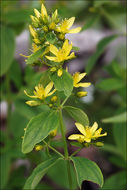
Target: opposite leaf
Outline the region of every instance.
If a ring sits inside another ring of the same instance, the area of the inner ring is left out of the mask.
[[[36,144],[40,142],[47,137],[50,132],[56,128],[57,128],[59,121],[58,117],[58,113],[55,111],[52,110],[50,111],[43,112],[37,116],[32,118],[28,124],[26,129],[22,145],[22,151],[23,153],[27,153],[31,151],[33,151],[32,150]]]
[[[52,73],[51,73],[50,77],[53,82],[54,82],[54,87],[55,85],[56,90],[60,91],[64,91],[64,92],[66,96],[70,96],[73,89],[73,79],[71,75],[67,72],[64,70],[62,75],[63,76],[59,77],[56,72]]]
[[[56,164],[60,159],[61,161],[61,158],[57,159],[55,156],[55,158],[51,158],[38,165],[33,171],[31,175],[27,180],[24,187],[24,190],[28,189],[31,190],[35,189],[35,188],[43,177],[52,166]]]
[[[91,181],[98,184],[102,187],[103,183],[103,176],[100,169],[97,165],[95,162],[94,164],[94,162],[82,157],[72,157],[71,160],[73,161],[77,176],[77,178],[79,186],[81,186],[82,182],[85,180]]]
[[[69,115],[75,120],[85,126],[89,126],[89,121],[88,117],[85,113],[85,111],[84,113],[81,109],[70,106],[66,106],[65,105],[64,110],[68,112]]]

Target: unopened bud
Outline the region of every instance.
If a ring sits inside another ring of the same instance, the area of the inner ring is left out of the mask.
[[[57,74],[60,78],[61,77],[63,73],[63,70],[62,69],[58,69]]]
[[[38,38],[36,37],[38,36],[36,32],[31,25],[29,25],[29,29],[31,34],[34,38]]]
[[[104,143],[100,142],[96,142],[95,145],[95,146],[100,147],[104,146]]]
[[[55,72],[56,71],[56,67],[52,67],[50,70],[51,72]]]
[[[53,106],[53,104],[49,104],[49,107],[52,108]]]
[[[49,26],[50,31],[51,30],[54,30],[56,26],[54,22],[52,22]]]
[[[34,9],[35,16],[38,18],[39,18],[41,14],[40,13],[37,9]]]
[[[57,133],[57,129],[56,129],[52,131],[51,130],[50,135],[51,137],[55,137]]]
[[[38,39],[36,38],[32,40],[37,44],[40,44],[42,42]]]
[[[90,7],[89,10],[89,12],[94,13],[96,12],[96,9],[94,7]]]
[[[24,128],[24,131],[26,131],[26,128]]]
[[[53,96],[51,99],[51,102],[56,102],[58,98],[57,96]]]
[[[77,92],[77,96],[79,97],[83,97],[87,95],[87,92],[83,91],[79,91],[81,92]]]
[[[48,27],[47,26],[43,26],[42,28],[44,32],[48,32]]]
[[[90,143],[84,143],[85,148],[86,147],[89,147],[90,145]]]
[[[41,145],[36,145],[35,148],[36,151],[39,151],[43,149],[43,146]]]
[[[25,103],[29,105],[30,106],[36,106],[40,105],[40,102],[36,101],[26,101]]]
[[[65,36],[64,34],[59,34],[58,37],[60,40],[64,40]]]

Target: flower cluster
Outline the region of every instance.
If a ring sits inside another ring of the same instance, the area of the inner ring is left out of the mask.
[[[37,53],[42,50],[41,55],[39,53],[38,61],[42,62],[48,66],[48,74],[50,75],[49,79],[49,83],[45,86],[40,83],[36,86],[34,92],[33,90],[33,95],[29,95],[25,89],[24,93],[30,98],[35,100],[30,100],[25,102],[30,106],[38,106],[42,104],[48,105],[50,109],[58,108],[57,102],[58,98],[54,93],[58,90],[56,90],[57,82],[55,87],[54,81],[52,79],[52,75],[55,73],[57,77],[55,81],[60,80],[63,82],[59,84],[64,84],[65,77],[62,78],[63,73],[68,73],[70,78],[66,80],[69,82],[71,77],[73,88],[77,88],[75,95],[78,97],[82,97],[87,95],[87,91],[79,91],[77,90],[83,87],[84,88],[88,87],[92,84],[89,82],[80,82],[86,75],[86,73],[75,72],[72,77],[68,72],[68,69],[64,70],[63,65],[65,61],[75,58],[75,53],[71,51],[73,50],[72,42],[65,38],[66,33],[76,33],[80,32],[81,28],[80,27],[72,29],[70,29],[73,24],[76,18],[74,17],[67,19],[61,19],[58,14],[57,9],[52,15],[48,15],[47,11],[44,5],[42,3],[41,9],[41,13],[36,9],[34,9],[35,16],[31,16],[32,24],[28,26],[31,34],[33,42],[32,47],[32,55]],[[78,129],[82,134],[74,134],[69,137],[69,140],[76,140],[81,143],[89,143],[99,137],[108,135],[107,133],[101,134],[101,128],[97,130],[98,126],[96,121],[92,127],[86,126],[85,127],[79,123],[74,123]],[[50,136],[55,136],[57,132],[57,128],[53,131],[51,131]],[[38,146],[35,150],[40,150],[43,148]],[[24,56],[30,59],[31,55],[29,56]]]

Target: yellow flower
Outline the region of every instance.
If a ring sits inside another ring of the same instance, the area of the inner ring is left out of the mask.
[[[50,60],[56,62],[60,62],[70,59],[74,58],[75,56],[74,52],[70,54],[70,52],[72,48],[72,43],[70,44],[69,45],[68,40],[65,40],[65,41],[62,48],[58,49],[54,45],[50,44],[50,52],[51,52],[57,57],[45,56],[45,57]]]
[[[42,18],[47,17],[48,17],[46,8],[45,7],[43,3],[42,2],[41,10],[41,14]]]
[[[84,77],[86,74],[87,73],[81,73],[81,74],[78,72],[76,72],[73,76],[73,86],[76,87],[88,87],[92,84],[90,83],[79,83]]]
[[[56,30],[61,33],[65,33],[63,34],[70,33],[76,33],[80,32],[81,28],[82,27],[79,27],[69,30],[70,28],[73,24],[75,20],[75,17],[71,17],[70,19],[66,19],[58,26]]]
[[[36,145],[35,148],[36,151],[39,151],[43,149],[44,147],[41,145]]]
[[[100,137],[108,135],[106,134],[108,133],[101,134],[102,128],[99,128],[97,131],[98,125],[95,121],[92,127],[86,126],[85,127],[81,124],[79,123],[75,123],[75,124],[77,128],[82,134],[74,134],[69,136],[68,139],[71,140],[76,140],[80,142],[81,143],[85,142],[90,143],[92,139],[95,140],[95,139]]]
[[[37,98],[41,100],[43,100],[47,97],[52,95],[56,90],[57,89],[55,89],[51,91],[51,90],[53,87],[53,82],[50,82],[44,89],[43,85],[39,84],[38,86],[35,86],[35,89],[33,93],[35,94],[33,95],[29,95],[24,89],[24,92],[28,97],[33,98]]]
[[[77,92],[77,96],[80,97],[82,97],[87,96],[87,92],[85,91],[79,91],[81,92]]]

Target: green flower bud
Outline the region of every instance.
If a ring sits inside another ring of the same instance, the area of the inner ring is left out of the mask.
[[[87,95],[87,92],[83,91],[79,91],[81,92],[77,92],[77,96],[79,97],[83,97]]]

